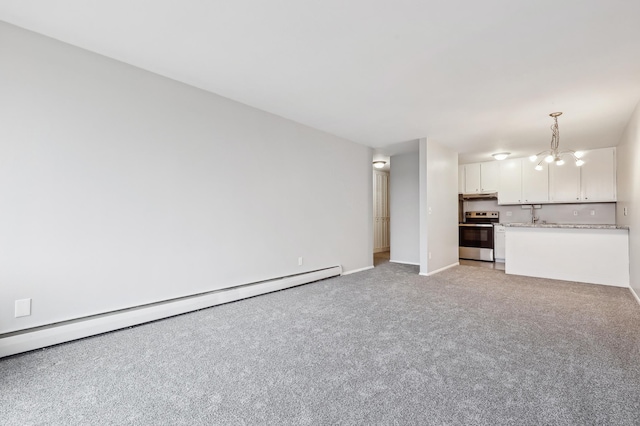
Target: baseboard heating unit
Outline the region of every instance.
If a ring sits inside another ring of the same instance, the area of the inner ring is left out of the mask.
[[[305,284],[323,279],[341,275],[343,269],[339,266],[335,266],[304,273],[277,278],[179,298],[71,320],[43,326],[8,333],[0,335],[0,358],[61,343],[79,339],[173,316],[280,290]]]

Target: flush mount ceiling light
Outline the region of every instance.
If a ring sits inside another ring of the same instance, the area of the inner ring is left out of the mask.
[[[373,161],[373,165],[374,167],[379,169],[383,168],[386,164],[386,161],[378,160],[377,161]]]
[[[512,153],[508,152],[501,152],[499,153],[495,153],[491,155],[497,160],[500,161],[505,159]]]
[[[559,131],[557,118],[563,113],[561,112],[555,112],[548,115],[554,119],[554,123],[551,127],[552,133],[551,148],[529,157],[532,162],[536,162],[540,157],[542,158],[534,168],[539,171],[543,170],[542,163],[544,162],[551,163],[555,162],[556,165],[560,166],[566,164],[562,157],[568,155],[574,160],[576,166],[581,166],[585,163],[581,158],[583,153],[579,151],[566,150],[560,151],[559,148]]]

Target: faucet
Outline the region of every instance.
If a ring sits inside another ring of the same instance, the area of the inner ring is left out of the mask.
[[[535,225],[539,219],[539,217],[536,217],[535,214],[535,210],[534,205],[531,205],[531,223]]]

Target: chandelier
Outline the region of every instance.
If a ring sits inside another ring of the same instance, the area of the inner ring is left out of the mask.
[[[560,166],[565,164],[563,157],[570,156],[575,162],[575,166],[581,166],[585,163],[581,158],[584,154],[579,151],[565,150],[559,151],[559,139],[558,116],[562,115],[562,112],[555,112],[548,115],[554,119],[554,123],[551,127],[552,133],[551,148],[529,157],[532,162],[536,162],[542,155],[542,158],[535,167],[535,170],[543,170],[542,163],[545,162],[550,163],[555,162],[556,165]]]

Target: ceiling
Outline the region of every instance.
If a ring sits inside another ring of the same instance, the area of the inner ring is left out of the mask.
[[[489,160],[492,152],[509,151],[515,156],[525,156],[550,147],[550,111],[564,111],[560,118],[561,148],[584,149],[616,145],[640,95],[640,1],[623,0],[575,0],[518,2],[511,0],[387,0],[236,0],[232,1],[196,0],[56,0],[0,0],[1,20],[101,54],[372,147],[385,156],[416,148],[416,138],[426,137],[459,151],[461,163]]]

